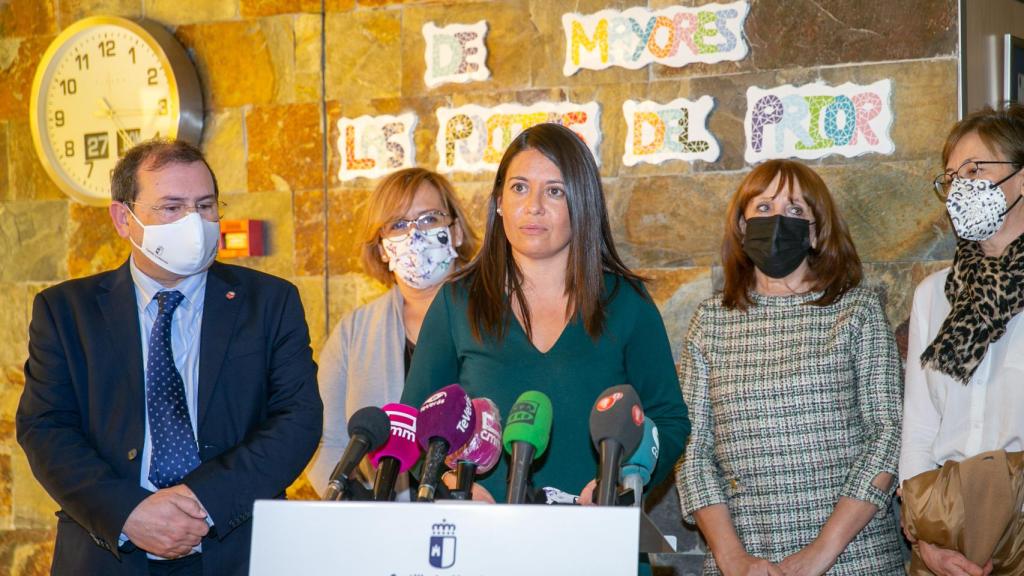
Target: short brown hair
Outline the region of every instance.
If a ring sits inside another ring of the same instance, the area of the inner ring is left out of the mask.
[[[943,168],[947,165],[953,150],[961,138],[972,132],[977,134],[984,144],[989,148],[1003,153],[1008,160],[1019,165],[1024,165],[1024,105],[1013,103],[1007,103],[996,109],[987,106],[970,114],[954,125],[947,137],[942,152]]]
[[[379,248],[381,238],[380,231],[387,223],[402,217],[412,203],[419,187],[424,183],[429,183],[438,191],[447,210],[454,220],[452,224],[461,227],[463,239],[461,245],[456,247],[458,265],[462,266],[469,262],[476,252],[477,238],[465,218],[465,214],[450,182],[443,175],[418,167],[397,170],[382,179],[371,194],[366,211],[361,241],[361,257],[366,273],[389,286],[395,283],[393,274],[389,271],[387,263],[382,260]]]
[[[808,263],[812,274],[813,290],[824,293],[811,304],[826,306],[836,301],[845,293],[859,284],[863,277],[862,266],[846,225],[838,213],[826,184],[815,171],[803,164],[790,160],[771,160],[756,167],[745,177],[731,200],[727,211],[721,255],[724,275],[723,305],[727,308],[745,310],[751,305],[750,292],[755,286],[755,266],[743,249],[743,234],[739,223],[750,200],[763,193],[776,176],[780,176],[779,186],[774,193],[779,194],[783,188],[793,189],[794,182],[799,183],[804,199],[813,214],[817,244],[808,254]]]
[[[175,140],[156,138],[135,145],[117,163],[111,175],[111,194],[114,201],[128,204],[134,202],[138,195],[138,172],[140,168],[150,171],[157,171],[169,164],[190,164],[201,161],[210,173],[214,183],[214,194],[219,196],[219,192],[216,177],[200,150],[194,146],[182,140]]]

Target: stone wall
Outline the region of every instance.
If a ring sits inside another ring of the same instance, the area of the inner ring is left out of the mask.
[[[635,70],[582,71],[567,79],[561,72],[564,50],[560,15],[643,4],[613,0],[399,1],[371,0],[0,0],[0,574],[47,574],[53,534],[55,505],[35,482],[14,436],[13,417],[24,381],[28,320],[33,295],[48,285],[114,267],[127,256],[126,245],[116,237],[105,210],[71,203],[47,177],[33,151],[28,120],[32,76],[43,52],[58,32],[79,18],[100,13],[149,18],[166,25],[187,48],[199,69],[207,111],[202,146],[219,178],[228,217],[268,220],[270,255],[239,262],[288,278],[299,286],[316,347],[341,315],[381,293],[382,287],[361,273],[353,238],[372,181],[338,182],[337,118],[416,111],[417,160],[425,166],[436,166],[434,110],[440,106],[548,101],[599,102],[603,109],[601,160],[616,241],[629,264],[648,277],[677,351],[694,305],[711,293],[720,272],[715,265],[725,203],[744,174],[743,127],[746,88],[825,81],[831,85],[893,79],[895,154],[813,161],[835,194],[866,265],[868,281],[882,289],[894,328],[907,318],[913,285],[951,256],[953,243],[942,205],[929,192],[943,136],[956,117],[957,21],[956,0],[753,0],[745,29],[751,52],[742,62],[672,68],[654,65]],[[707,93],[717,101],[709,126],[724,148],[719,161],[627,167],[620,161],[625,128],[619,111],[625,99],[668,101],[678,96],[697,97]],[[489,81],[425,88],[423,23],[469,23],[488,20]],[[659,524],[680,538],[681,555],[662,558],[665,574],[697,574],[702,550],[695,532],[680,525],[673,490],[662,486],[654,503]],[[483,173],[454,179],[479,229],[491,175]],[[704,4],[699,0],[650,0],[649,7]],[[297,498],[313,496],[302,479],[290,491]]]

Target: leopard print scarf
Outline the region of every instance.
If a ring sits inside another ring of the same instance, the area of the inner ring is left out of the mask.
[[[947,374],[964,385],[968,384],[990,345],[1004,335],[1008,322],[1024,308],[1024,236],[1020,236],[1009,245],[1002,256],[995,258],[985,257],[979,242],[958,240],[952,268],[943,289],[952,308],[934,339],[921,356],[922,365]]]

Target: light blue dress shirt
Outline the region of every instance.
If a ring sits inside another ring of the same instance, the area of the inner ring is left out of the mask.
[[[172,316],[171,342],[175,366],[181,375],[185,390],[185,395],[194,436],[198,439],[197,416],[200,340],[207,275],[206,271],[188,277],[172,288],[168,289],[139,270],[132,255],[130,262],[130,270],[135,289],[141,337],[143,366],[147,365],[150,334],[160,308],[154,296],[161,290],[178,290],[185,297]],[[153,492],[158,488],[150,482],[149,477],[152,443],[147,407],[145,414],[144,443],[142,452],[140,486]],[[212,525],[212,519],[207,516],[207,523]],[[201,545],[193,550],[201,552]],[[156,555],[149,555],[150,558],[159,559]],[[128,539],[122,535],[122,543]]]

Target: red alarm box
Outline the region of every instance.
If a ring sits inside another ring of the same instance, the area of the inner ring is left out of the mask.
[[[259,220],[220,220],[220,227],[221,238],[218,258],[225,259],[264,255],[264,222]]]

